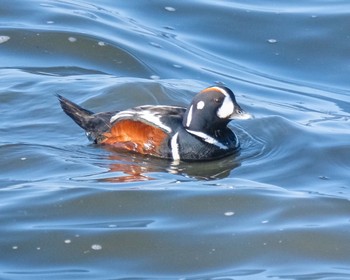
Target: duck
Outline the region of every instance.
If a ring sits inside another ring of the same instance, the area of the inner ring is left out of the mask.
[[[61,95],[57,94],[61,106],[64,112],[71,118],[83,129],[90,140],[99,145],[106,145],[116,151],[136,153],[176,161],[205,161],[218,159],[236,153],[239,148],[239,140],[236,135],[228,126],[229,122],[233,120],[246,120],[254,117],[242,109],[237,102],[234,94],[228,87],[216,85],[205,88],[195,95],[190,104],[186,107],[163,105],[143,105],[119,111],[103,112],[95,113],[76,104]]]

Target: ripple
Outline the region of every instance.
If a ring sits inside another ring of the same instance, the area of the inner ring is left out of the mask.
[[[267,1],[263,3],[231,1],[212,2],[201,0],[193,2],[177,1],[165,4],[156,0],[143,5],[138,1],[106,1],[97,3],[77,1],[53,1],[47,3],[19,0],[2,6],[0,39],[2,64],[0,89],[1,133],[0,145],[1,193],[1,278],[28,278],[83,279],[110,278],[160,279],[169,278],[183,279],[284,278],[347,278],[349,271],[349,210],[349,119],[348,12],[348,2],[315,1],[302,3]],[[197,91],[214,83],[222,83],[233,89],[241,106],[256,116],[254,120],[230,123],[242,144],[238,154],[214,162],[173,164],[167,161],[134,155],[117,153],[89,143],[81,129],[62,113],[54,93],[59,93],[96,112],[123,109],[143,104],[161,104],[186,106]]]

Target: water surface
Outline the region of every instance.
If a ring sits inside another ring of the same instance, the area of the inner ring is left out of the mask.
[[[350,175],[350,138],[349,45],[350,40],[348,11],[350,7],[348,1],[325,1],[317,0],[298,3],[291,1],[170,1],[45,1],[3,0],[0,10],[0,110],[1,114],[0,137],[0,208],[0,279],[344,279],[350,279]],[[238,155],[211,162],[174,164],[168,161],[116,152],[90,143],[81,129],[62,112],[55,95],[59,93],[93,111],[119,110],[144,104],[187,105],[196,92],[214,83],[223,83],[233,90],[241,106],[256,116],[253,120],[232,122],[230,126],[241,140],[241,149]]]

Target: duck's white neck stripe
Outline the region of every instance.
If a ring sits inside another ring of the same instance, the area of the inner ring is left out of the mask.
[[[193,107],[193,106],[192,104],[187,115],[186,123],[186,127],[189,127],[192,121]]]
[[[204,141],[208,143],[216,146],[221,149],[227,149],[229,148],[225,145],[221,143],[214,138],[202,132],[186,129],[186,131],[200,138]]]

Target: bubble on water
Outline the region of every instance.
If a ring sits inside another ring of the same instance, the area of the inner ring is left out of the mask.
[[[231,211],[227,212],[225,212],[224,215],[227,216],[233,216],[235,213]]]
[[[65,245],[66,244],[70,244],[72,241],[69,239],[65,239],[67,240],[64,240]]]
[[[92,250],[102,250],[102,246],[98,244],[93,244],[91,247]]]
[[[54,21],[48,21],[45,23],[50,24],[54,24]]]
[[[26,159],[28,158],[24,157],[19,158],[23,161],[28,160]]]
[[[173,7],[167,6],[163,8],[165,9],[165,10],[170,12],[174,12],[177,10]]]
[[[1,35],[0,38],[0,44],[7,42],[9,39],[10,41],[10,37],[9,36]]]
[[[265,220],[261,221],[262,224],[266,224],[269,223],[269,220]]]
[[[78,40],[74,37],[69,37],[68,40],[70,42],[75,42]]]
[[[214,248],[212,248],[209,252],[209,254],[211,254],[215,253],[216,249]]]
[[[16,246],[12,246],[13,251],[14,250],[17,250],[18,248],[18,246],[14,245]]]
[[[267,42],[273,44],[277,43],[278,41],[275,39],[271,39],[273,38],[269,39],[268,38]]]
[[[158,48],[162,48],[160,44],[154,42],[150,42],[149,44],[154,47]]]
[[[99,41],[98,44],[100,46],[106,46],[106,43],[102,41]]]
[[[160,76],[156,75],[152,75],[149,77],[153,80],[159,80],[160,78]]]

